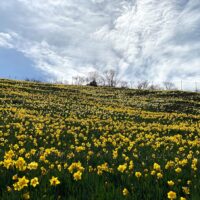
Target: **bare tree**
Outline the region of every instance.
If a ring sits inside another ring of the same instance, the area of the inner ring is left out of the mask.
[[[131,81],[129,82],[130,88],[134,88],[134,81]]]
[[[73,76],[72,79],[72,84],[75,85],[76,85],[78,80],[78,76]]]
[[[176,90],[176,87],[174,83],[166,81],[166,82],[163,83],[164,86],[166,90]]]
[[[102,86],[105,86],[106,84],[106,80],[104,76],[100,75],[99,74],[98,84]]]
[[[68,85],[70,83],[66,80],[62,80],[64,81],[56,81],[53,83],[63,85]]]
[[[128,82],[126,81],[120,81],[120,87],[123,88],[128,88]]]
[[[74,76],[76,77],[72,77],[73,83],[73,84],[78,85],[83,85],[85,82],[85,77],[81,76]]]
[[[148,89],[149,85],[149,81],[145,80],[146,81],[139,81],[137,85],[137,89]]]
[[[113,87],[115,87],[117,84],[118,80],[117,79],[117,75],[118,75],[116,71],[112,69],[104,71],[104,74],[105,80],[108,86]]]
[[[105,84],[105,78],[97,71],[91,71],[93,72],[89,72],[86,79],[87,84],[91,83],[92,81],[94,83],[95,81],[97,85],[101,85],[104,86]]]
[[[93,72],[89,72],[87,76],[86,81],[88,83],[93,81],[97,82],[97,81],[99,75],[97,71],[91,71]]]
[[[153,83],[147,88],[150,90],[162,90],[162,87],[160,85],[156,84],[153,84]]]

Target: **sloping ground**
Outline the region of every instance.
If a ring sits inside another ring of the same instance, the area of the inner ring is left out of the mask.
[[[23,199],[27,197],[34,199],[136,199],[170,199],[183,197],[189,199],[200,199],[200,177],[199,169],[200,147],[200,94],[196,93],[176,91],[153,91],[81,86],[69,86],[6,80],[0,80],[0,187],[0,199]],[[34,181],[39,183],[34,186]],[[56,177],[54,181],[52,176]]]

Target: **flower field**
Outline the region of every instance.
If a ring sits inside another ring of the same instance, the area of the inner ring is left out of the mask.
[[[0,80],[0,200],[17,200],[21,199],[46,200],[64,199],[75,200],[112,200],[133,199],[142,200],[184,199],[200,200],[200,94],[194,93],[175,91],[168,92],[164,91],[142,91],[138,90],[82,86],[68,86],[5,80]]]

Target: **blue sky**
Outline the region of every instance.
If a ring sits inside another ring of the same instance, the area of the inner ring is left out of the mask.
[[[38,80],[42,80],[44,75],[40,73],[42,72],[41,71],[34,67],[34,63],[30,59],[26,57],[21,53],[13,49],[0,48],[0,63],[1,69],[0,74],[2,78],[24,79],[31,79],[33,78]]]
[[[0,0],[0,77],[4,77],[21,79],[28,78],[38,79],[48,81],[71,81],[71,77],[77,75],[86,75],[88,72],[96,70],[101,72],[107,69],[116,69],[124,80],[139,80],[143,79],[153,81],[178,81],[182,79],[189,81],[200,81],[200,0],[194,0],[121,0],[48,0],[44,1],[38,0]]]

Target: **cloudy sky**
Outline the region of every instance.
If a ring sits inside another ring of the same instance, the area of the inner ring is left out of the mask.
[[[143,79],[152,81],[179,80],[193,80],[200,81],[200,0],[44,0],[0,0],[0,77],[17,78],[17,79],[32,78],[44,80],[57,80],[61,81],[66,80],[70,81],[72,76],[88,74],[87,72],[96,70],[103,71],[106,69],[115,69],[119,72],[120,76],[127,80],[138,80]]]

